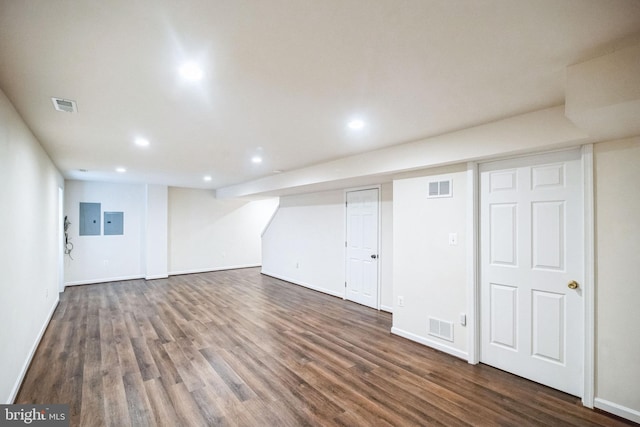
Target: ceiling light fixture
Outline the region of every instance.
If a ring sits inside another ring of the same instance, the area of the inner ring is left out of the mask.
[[[208,175],[206,176],[205,177],[204,175],[203,180],[207,182],[212,181],[212,177]]]
[[[365,127],[365,122],[359,119],[353,119],[355,120],[351,120],[348,124],[348,127],[353,130],[359,130]]]
[[[253,156],[251,160],[254,164],[258,164],[262,163],[262,158],[258,156]]]
[[[139,137],[135,139],[135,144],[138,146],[142,147],[146,147],[150,145],[150,143],[147,139],[140,137]]]
[[[181,76],[186,80],[195,82],[201,80],[203,76],[203,70],[194,62],[186,62],[180,67],[179,71]]]
[[[116,170],[116,172],[121,173],[125,173],[126,171],[127,170],[123,167],[118,167],[114,170]]]

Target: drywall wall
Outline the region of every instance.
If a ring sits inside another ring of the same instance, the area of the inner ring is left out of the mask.
[[[344,263],[344,191],[332,191],[319,193],[284,197],[280,199],[280,205],[262,239],[262,272],[266,274],[336,296],[343,297],[345,276]]]
[[[249,201],[238,200],[220,201],[215,199],[213,192],[204,190],[172,188],[160,185],[127,184],[81,181],[67,181],[64,211],[71,223],[69,235],[74,247],[71,260],[68,256],[65,261],[65,285],[73,285],[139,278],[156,279],[169,275],[256,265],[260,265],[260,235],[277,204],[277,200]],[[79,202],[90,202],[101,203],[101,211],[124,211],[124,235],[79,236]]]
[[[0,403],[12,403],[41,336],[58,301],[59,255],[62,249],[59,222],[59,189],[64,186],[63,179],[50,159],[1,90],[0,93],[0,183],[2,203],[0,215],[0,326]]]
[[[459,323],[460,314],[467,310],[467,273],[466,246],[466,221],[467,185],[466,166],[462,165],[424,171],[425,176],[393,180],[393,325],[392,332],[463,358],[467,358],[467,329]],[[454,323],[454,342],[445,340],[428,334],[429,317]],[[452,179],[453,197],[441,198],[427,198],[429,182]],[[450,233],[457,233],[457,245],[449,245]],[[403,300],[403,307],[398,303]]]
[[[144,250],[145,254],[145,279],[149,280],[168,277],[168,187],[163,185],[149,185],[146,185],[145,227],[144,236],[145,246]]]
[[[263,236],[263,273],[269,275],[339,297],[344,297],[345,267],[344,243],[345,239],[345,190],[331,191],[283,197],[277,212]],[[381,186],[380,224],[381,228],[379,245],[380,267],[380,286],[381,308],[390,310],[392,296],[392,262],[391,249],[392,245],[391,216],[392,190],[389,183]]]
[[[640,422],[640,336],[637,329],[640,324],[640,311],[638,307],[640,300],[640,194],[637,187],[640,182],[640,137],[629,139],[595,144],[596,225],[596,407],[616,413]]]
[[[74,246],[71,256],[65,258],[65,286],[145,277],[145,219],[146,187],[142,184],[123,184],[68,180],[65,186],[65,195],[64,212],[70,221],[69,236]],[[88,236],[79,236],[79,206],[81,202],[101,203],[101,222],[104,222],[104,212],[124,212],[124,235],[104,235]]]
[[[379,256],[380,274],[380,297],[381,309],[389,312],[393,312],[393,187],[392,183],[381,184],[380,195],[380,252]]]
[[[170,187],[168,194],[169,249],[169,274],[181,274],[261,265],[261,247],[260,236],[277,206],[278,200],[274,198],[254,201],[240,200],[217,200],[213,191]]]

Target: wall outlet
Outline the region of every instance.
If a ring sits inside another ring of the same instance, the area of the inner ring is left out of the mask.
[[[397,301],[398,299],[398,306],[400,307],[404,307],[404,297],[402,296],[398,296]]]
[[[299,262],[296,262],[295,267],[297,269],[299,269]]]
[[[456,246],[458,243],[458,238],[457,233],[449,233],[449,245]]]
[[[109,260],[103,260],[103,264],[104,266],[108,266],[109,264]]]

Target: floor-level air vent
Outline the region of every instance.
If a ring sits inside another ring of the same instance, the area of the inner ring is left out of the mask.
[[[55,109],[58,111],[73,113],[77,112],[77,105],[75,101],[66,99],[52,97],[52,101]]]
[[[454,326],[452,322],[444,321],[429,317],[429,325],[428,334],[446,340],[453,342],[453,330]]]

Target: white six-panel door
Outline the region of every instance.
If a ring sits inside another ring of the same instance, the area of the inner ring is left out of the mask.
[[[345,295],[347,299],[377,309],[378,298],[378,189],[368,189],[346,192],[346,200],[346,278]]]
[[[480,358],[482,362],[577,396],[582,396],[584,322],[581,284],[584,275],[582,178],[580,151],[564,152],[485,164],[480,166],[481,280],[481,351]]]

